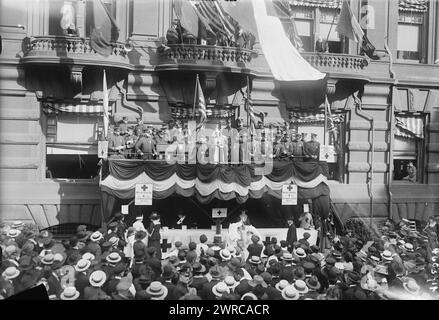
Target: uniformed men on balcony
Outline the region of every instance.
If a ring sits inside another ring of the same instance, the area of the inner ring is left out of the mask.
[[[320,152],[320,144],[317,140],[317,134],[313,133],[311,133],[311,140],[309,141],[305,141],[304,144],[303,148],[304,154],[306,158],[306,161],[318,161]]]

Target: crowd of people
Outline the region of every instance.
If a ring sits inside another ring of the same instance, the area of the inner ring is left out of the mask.
[[[135,125],[130,125],[126,116],[122,121],[110,127],[108,138],[109,143],[108,147],[109,157],[125,159],[164,160],[172,154],[180,154],[183,161],[187,161],[192,153],[199,154],[202,147],[202,153],[214,162],[236,162],[243,163],[257,160],[270,159],[304,161],[319,161],[320,145],[317,139],[317,134],[311,132],[309,140],[307,133],[298,133],[296,127],[291,123],[285,122],[283,126],[270,124],[266,128],[261,121],[253,131],[244,127],[242,119],[237,119],[236,125],[232,126],[232,122],[228,119],[223,126],[219,122],[214,130],[207,130],[204,126],[197,130],[188,128],[188,124],[180,121],[171,121],[160,128],[147,125],[139,118]]]
[[[357,218],[355,224],[347,223],[344,234],[329,236],[329,245],[323,247],[310,244],[306,238],[298,239],[289,235],[288,240],[272,238],[262,243],[257,235],[253,235],[247,249],[249,257],[243,258],[240,246],[234,246],[220,238],[209,239],[202,234],[197,242],[183,243],[177,241],[167,250],[160,239],[160,215],[154,211],[146,225],[140,218],[131,226],[126,225],[122,214],[116,213],[110,222],[92,233],[85,225],[78,226],[76,234],[66,240],[56,240],[50,232],[19,221],[2,226],[1,237],[0,297],[4,299],[40,284],[44,285],[51,300],[201,300],[382,300],[405,299],[438,299],[437,284],[439,267],[438,220],[432,217],[424,228],[415,228],[409,220],[396,224],[389,220],[381,229],[381,236],[373,236]]]

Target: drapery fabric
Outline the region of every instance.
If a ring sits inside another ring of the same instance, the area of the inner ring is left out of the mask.
[[[236,183],[242,186],[249,186],[252,182],[260,180],[263,176],[259,175],[255,175],[255,165],[251,164],[230,165],[226,164],[178,164],[180,163],[169,164],[165,162],[136,160],[114,159],[110,159],[103,162],[102,173],[102,181],[109,175],[118,180],[131,180],[144,173],[153,180],[158,181],[166,180],[175,174],[183,180],[192,180],[197,179],[204,183],[208,183],[214,180],[220,180],[225,183]],[[315,179],[320,175],[328,176],[328,167],[326,162],[302,162],[280,161],[274,161],[271,173],[265,176],[270,180],[276,182],[284,181],[294,177],[297,181],[308,182]]]
[[[249,198],[261,198],[265,193],[280,199],[283,185],[292,183],[298,185],[298,198],[312,199],[324,195],[329,195],[329,189],[325,183],[328,175],[328,168],[326,163],[278,161],[273,163],[273,168],[268,175],[255,175],[255,166],[248,164],[234,165],[218,164],[169,164],[162,162],[135,160],[110,159],[103,162],[102,177],[100,184],[102,192],[120,199],[130,199],[134,198],[135,185],[139,183],[153,184],[153,198],[158,199],[164,199],[175,193],[187,197],[195,196],[200,203],[207,203],[214,199],[228,200],[235,199],[239,203],[243,203]]]

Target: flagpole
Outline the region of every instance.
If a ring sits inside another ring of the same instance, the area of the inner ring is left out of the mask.
[[[196,81],[194,97],[193,106],[193,120],[195,120],[195,115],[196,101],[197,93],[199,78],[198,73],[196,76]]]
[[[249,98],[249,78],[247,75],[247,91],[246,89],[247,96],[245,100],[245,109],[247,113],[247,128],[249,128],[249,113],[248,106],[249,100],[248,102]]]
[[[325,106],[324,108],[325,110],[325,116],[324,129],[323,144],[326,145],[326,141],[327,127],[327,113],[328,103],[329,103],[326,94],[325,96],[325,104],[324,102]]]

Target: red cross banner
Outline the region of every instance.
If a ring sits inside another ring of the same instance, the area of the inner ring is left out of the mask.
[[[282,188],[282,205],[297,205],[297,200],[298,192],[297,185],[289,184],[287,185],[283,185]]]
[[[108,141],[98,141],[98,158],[107,159],[108,155]]]
[[[226,218],[227,216],[227,208],[212,208],[212,218]]]
[[[321,161],[325,161],[329,163],[333,163],[336,162],[335,159],[335,153],[334,146],[330,145],[321,145],[320,147],[320,151],[319,160]]]
[[[135,191],[135,205],[152,205],[153,188],[153,184],[136,184]]]

